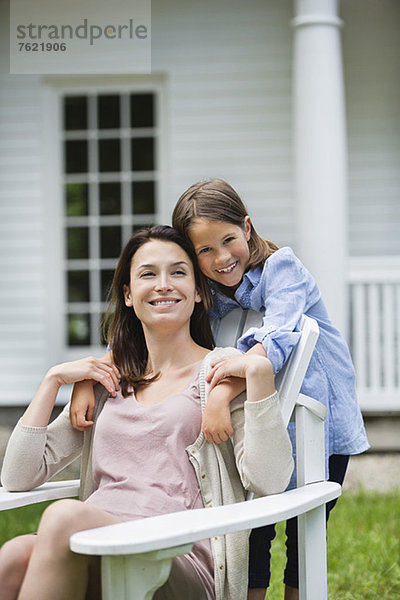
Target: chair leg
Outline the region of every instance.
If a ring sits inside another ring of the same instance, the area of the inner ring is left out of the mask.
[[[299,557],[299,600],[327,600],[327,566],[326,543],[326,510],[324,504],[298,517],[298,535]]]
[[[170,573],[173,557],[191,552],[192,544],[169,549],[150,552],[142,554],[130,555],[103,556],[101,561],[102,581],[102,592],[103,600],[151,600],[156,590],[166,582]]]

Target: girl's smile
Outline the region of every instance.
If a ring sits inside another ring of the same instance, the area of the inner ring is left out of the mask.
[[[195,248],[201,270],[205,276],[227,287],[236,289],[240,284],[248,266],[250,255],[248,244],[250,237],[251,229],[250,218],[246,216],[244,222],[244,228],[226,222],[214,221],[198,218],[193,221],[189,231],[190,238]]]
[[[236,262],[229,266],[223,269],[218,269],[216,270],[220,273],[228,273],[232,272],[235,267],[237,266],[238,262],[237,260]]]

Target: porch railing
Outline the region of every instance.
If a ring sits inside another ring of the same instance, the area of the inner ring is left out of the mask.
[[[354,257],[350,259],[348,278],[350,307],[349,341],[357,376],[357,389],[360,406],[364,412],[382,412],[393,411],[400,412],[400,256],[390,256],[388,257]]]

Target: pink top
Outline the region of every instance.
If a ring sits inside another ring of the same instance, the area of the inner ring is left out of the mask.
[[[133,393],[125,398],[119,392],[116,398],[108,400],[98,418],[94,435],[92,468],[96,491],[86,500],[126,521],[171,512],[204,507],[195,471],[190,462],[185,448],[195,442],[200,432],[202,415],[197,373],[180,393],[166,398],[154,405],[145,405],[138,402]],[[206,588],[214,590],[213,573],[213,559],[209,540],[194,543],[193,549],[188,558],[200,576]]]

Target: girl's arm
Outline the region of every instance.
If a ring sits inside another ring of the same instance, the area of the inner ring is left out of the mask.
[[[225,377],[238,377],[244,380],[247,390],[246,395],[242,394],[231,402],[230,408],[234,432],[231,437],[238,471],[244,487],[258,495],[266,495],[280,492],[287,488],[293,468],[292,448],[289,437],[282,418],[278,394],[275,389],[272,365],[268,359],[257,355],[232,353],[232,348],[228,356],[215,360],[211,364],[210,386],[215,385]]]
[[[70,417],[73,427],[79,431],[84,431],[90,428],[94,423],[93,419],[95,403],[93,387],[97,381],[95,378],[76,382],[72,392],[70,410]],[[119,388],[118,382],[119,374],[113,363],[113,356],[111,351],[98,360],[112,368],[113,378],[101,382],[108,391],[112,397],[115,397],[116,392]]]
[[[273,366],[275,376],[282,368],[301,337],[300,326],[303,313],[313,312],[309,315],[323,321],[329,322],[328,316],[321,300],[321,295],[314,279],[290,248],[282,248],[269,257],[265,264],[259,280],[255,294],[258,303],[265,307],[260,313],[263,317],[262,323],[257,327],[250,327],[238,340],[237,347],[241,352],[246,352],[254,346],[262,345]]]
[[[233,399],[243,392],[246,386],[245,379],[236,377],[231,377],[218,382],[218,386],[215,381],[211,386],[208,400],[202,418],[202,430],[207,442],[219,444],[227,440],[233,433],[231,418],[230,404]],[[258,343],[249,350],[246,354],[251,355],[256,355],[266,358],[266,353],[261,343]],[[206,381],[211,382],[212,376],[212,371],[207,376]]]
[[[257,402],[275,393],[275,386],[272,366],[269,360],[265,356],[261,356],[255,353],[247,353],[231,357],[227,357],[219,359],[212,363],[212,367],[206,379],[210,384],[210,392],[219,383],[227,377],[234,377],[242,380],[242,385],[247,389],[247,402]]]

